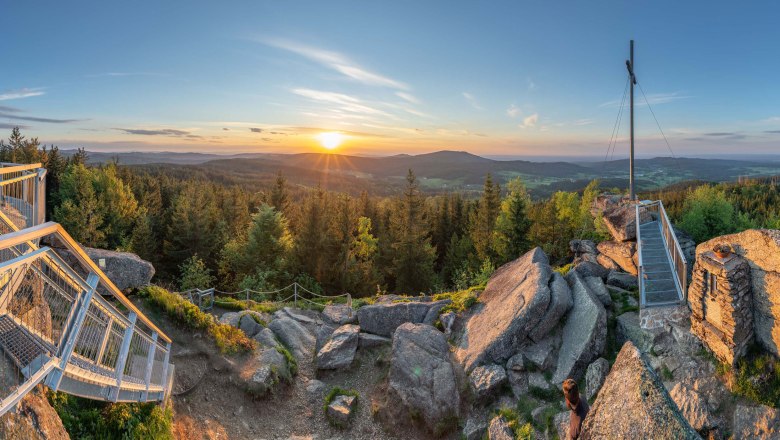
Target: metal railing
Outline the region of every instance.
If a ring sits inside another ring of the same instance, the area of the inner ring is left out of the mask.
[[[670,221],[661,200],[655,201],[647,201],[639,203],[635,205],[636,215],[636,232],[638,259],[638,276],[641,298],[644,298],[645,287],[644,266],[643,256],[641,250],[641,225],[648,222],[647,220],[659,222],[662,237],[667,256],[672,268],[674,281],[679,294],[680,299],[684,301],[687,295],[687,262]]]
[[[20,229],[37,225],[45,221],[45,183],[46,169],[41,167],[40,163],[24,165],[5,163],[0,163],[0,210]]]

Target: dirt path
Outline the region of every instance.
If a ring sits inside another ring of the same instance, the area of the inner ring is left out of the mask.
[[[174,326],[158,312],[142,308],[173,340],[174,347],[172,355],[176,373],[172,401],[174,412],[174,433],[178,439],[348,439],[429,439],[430,435],[421,430],[410,419],[388,418],[385,411],[381,416],[373,414],[379,407],[385,405],[384,387],[389,367],[389,347],[359,350],[352,367],[348,370],[339,372],[316,372],[312,360],[299,361],[299,371],[292,384],[280,387],[273,395],[255,399],[246,392],[236,372],[246,356],[222,356],[207,335]],[[359,394],[357,409],[349,427],[342,429],[332,426],[325,417],[323,408],[325,395],[334,386],[357,390]],[[458,438],[454,432],[451,438]]]

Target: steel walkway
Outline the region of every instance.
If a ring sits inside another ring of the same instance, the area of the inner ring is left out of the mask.
[[[52,389],[87,398],[115,402],[144,402],[165,401],[170,390],[174,371],[170,362],[171,340],[132,304],[85,253],[78,243],[57,223],[43,223],[45,172],[39,165],[0,164],[0,304],[0,348],[15,370],[5,367],[0,373],[0,415],[10,410],[40,382]]]
[[[687,263],[678,242],[661,201],[639,203],[636,207],[637,243],[639,280],[641,307],[647,307],[673,305],[684,303],[687,280]]]

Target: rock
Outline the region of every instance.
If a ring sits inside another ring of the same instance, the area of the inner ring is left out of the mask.
[[[543,419],[544,413],[552,406],[544,404],[537,407],[531,411],[531,418],[536,425],[543,426],[545,425],[545,420]]]
[[[330,421],[340,426],[344,426],[348,424],[350,418],[357,402],[357,396],[339,395],[335,397],[327,407],[326,413]]]
[[[697,439],[701,438],[680,413],[658,377],[640,352],[631,342],[627,342],[622,348],[608,376],[582,425],[581,440],[611,438],[640,439]]]
[[[688,270],[692,269],[696,254],[696,243],[690,235],[683,231],[673,226],[673,230],[675,234],[683,254],[686,260]]]
[[[587,261],[584,261],[577,264],[574,268],[581,276],[585,277],[596,276],[601,278],[606,279],[609,273],[607,269],[603,267],[599,264]]]
[[[547,335],[548,336],[536,343],[522,349],[522,355],[525,365],[533,365],[537,370],[546,371],[555,365],[555,356],[561,344],[561,333],[556,331]]]
[[[450,422],[457,419],[460,405],[460,396],[455,371],[450,359],[449,346],[443,334],[430,325],[406,323],[398,327],[393,337],[391,363],[389,375],[389,391],[397,396],[402,404],[413,414],[419,414],[421,419],[430,430],[437,434]]]
[[[588,240],[574,239],[569,242],[569,248],[574,257],[578,257],[584,254],[588,254],[597,255],[599,252],[596,245],[592,240]]]
[[[553,419],[553,425],[556,429],[558,434],[559,439],[564,440],[568,440],[568,433],[570,422],[570,411],[564,411],[555,415]]]
[[[469,416],[465,424],[462,434],[463,440],[482,440],[487,430],[487,422],[479,418],[473,416]]]
[[[389,345],[392,341],[390,338],[370,334],[361,332],[358,338],[358,344],[359,348],[369,348],[381,346],[387,344]]]
[[[636,238],[636,210],[633,202],[627,201],[621,201],[619,204],[608,207],[604,210],[602,216],[603,222],[615,240],[619,242],[633,240]],[[651,220],[651,214],[644,209],[641,214],[643,223]]]
[[[780,438],[780,411],[763,405],[755,407],[746,406],[738,404],[734,413],[733,430],[733,435],[735,439],[756,439],[763,440],[776,439]]]
[[[551,388],[551,384],[545,377],[542,373],[538,372],[532,372],[527,374],[528,376],[528,382],[529,388],[537,388],[547,390]]]
[[[484,399],[496,394],[507,381],[507,376],[506,372],[502,366],[493,364],[494,365],[476,367],[472,372],[469,377],[471,384],[474,389],[478,399]]]
[[[358,321],[362,330],[369,333],[387,337],[391,337],[398,326],[404,323],[421,323],[425,320],[432,303],[412,302],[400,302],[396,303],[375,304],[364,306],[357,310]]]
[[[450,335],[452,332],[452,327],[454,324],[456,317],[456,313],[452,311],[439,315],[439,319],[444,329],[445,335]]]
[[[646,353],[651,351],[655,343],[662,338],[661,331],[655,330],[645,330],[641,328],[639,316],[637,312],[627,312],[617,317],[616,332],[616,339],[619,344],[623,344],[627,341],[631,341],[639,350]]]
[[[528,373],[526,372],[522,352],[510,358],[506,365],[506,373],[510,386],[515,397],[518,398],[527,394],[529,389],[529,382]]]
[[[603,305],[590,290],[580,275],[576,272],[569,272],[566,278],[572,290],[574,300],[574,304],[566,320],[562,335],[562,344],[558,356],[558,360],[555,374],[553,378],[553,383],[558,385],[568,378],[576,380],[582,377],[587,366],[595,359],[602,354],[606,345],[607,323],[607,315]]]
[[[634,289],[638,287],[637,277],[630,274],[619,272],[613,270],[608,273],[606,284],[614,286],[627,290]]]
[[[327,385],[323,382],[315,379],[313,379],[308,382],[306,386],[306,390],[308,393],[318,395],[323,393]]]
[[[633,259],[636,252],[636,243],[632,242],[603,241],[598,244],[598,250],[600,254],[610,258],[613,261],[624,271],[637,276],[637,268]]]
[[[330,337],[336,329],[337,325],[329,323],[323,323],[323,325],[317,326],[314,332],[316,341],[315,348],[315,352],[319,352],[322,348],[328,341]]]
[[[306,324],[317,324],[320,317],[318,312],[312,310],[298,309],[290,307],[284,307],[282,310],[275,312],[275,316],[278,313],[285,315],[301,323]]]
[[[357,325],[347,324],[336,329],[330,337],[328,341],[319,351],[316,356],[316,364],[318,369],[335,369],[346,368],[350,366],[354,358],[358,345],[359,333],[360,329]]]
[[[587,277],[584,279],[590,289],[596,296],[601,302],[605,307],[612,307],[612,300],[610,295],[602,279],[598,277]]]
[[[530,342],[529,336],[540,325],[547,327],[548,323],[541,323],[542,318],[552,319],[556,316],[548,316],[547,311],[551,301],[551,291],[550,284],[554,279],[553,272],[543,251],[537,247],[519,258],[499,268],[488,281],[486,288],[480,296],[480,303],[466,323],[463,334],[455,350],[455,357],[469,374],[475,366],[484,363],[504,363],[523,346]]]
[[[250,314],[245,314],[240,317],[239,322],[239,327],[249,338],[254,336],[263,329],[263,326],[258,323]]]
[[[121,252],[92,248],[82,246],[83,249],[93,262],[98,265],[119,290],[135,289],[148,286],[155,273],[155,269],[151,263],[142,259],[137,254],[126,252]],[[80,267],[75,258],[69,251],[58,249],[58,254],[64,258],[67,262],[73,262],[76,267]],[[204,289],[212,286],[199,286]]]
[[[586,386],[585,395],[588,400],[591,400],[596,395],[603,384],[609,372],[610,366],[608,361],[603,358],[599,358],[588,366],[586,373]]]
[[[237,328],[239,327],[239,323],[242,315],[241,312],[225,312],[219,319],[219,323],[230,325]]]
[[[309,359],[314,353],[316,339],[314,335],[300,323],[292,318],[283,317],[275,319],[270,323],[268,328],[272,330],[278,340],[285,345],[298,360]]]
[[[0,417],[0,438],[7,439],[42,440],[67,440],[71,438],[65,429],[61,420],[56,411],[50,404],[42,386],[38,386],[20,400],[14,411],[10,411]]]
[[[696,248],[696,256],[698,260],[703,252],[711,251],[716,244],[727,244],[731,246],[734,253],[744,257],[750,267],[750,274],[753,299],[753,325],[756,340],[766,349],[776,356],[780,356],[780,230],[756,229],[750,229],[739,233],[721,236],[700,244]]]
[[[509,424],[504,418],[500,416],[495,416],[491,421],[488,428],[488,440],[514,440],[514,433]]]
[[[674,401],[683,416],[694,429],[700,432],[705,433],[719,426],[718,420],[712,415],[705,399],[696,391],[692,388],[682,383],[677,383],[670,392],[670,396]]]
[[[563,276],[557,272],[552,272],[552,279],[549,284],[550,292],[551,296],[549,305],[544,315],[536,327],[530,333],[529,338],[533,341],[541,341],[551,330],[557,326],[560,320],[568,311],[572,307],[573,301],[570,289]]]
[[[597,257],[597,263],[603,267],[608,270],[622,270],[620,266],[613,260],[609,257],[600,253]]]
[[[268,328],[263,328],[251,338],[255,340],[263,347],[268,348],[276,348],[279,344],[273,332]]]
[[[439,319],[442,309],[451,304],[451,300],[447,299],[445,300],[437,301],[432,303],[423,321],[424,324],[433,325]]]
[[[326,320],[338,325],[351,324],[357,322],[357,316],[349,305],[343,304],[329,304],[323,309],[322,314]]]
[[[292,379],[292,373],[285,357],[275,348],[261,348],[256,350],[252,358],[242,365],[238,375],[246,384],[248,391],[255,395],[260,396],[264,395],[275,388],[282,380],[289,381]]]

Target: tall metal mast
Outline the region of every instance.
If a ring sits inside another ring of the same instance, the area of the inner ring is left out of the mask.
[[[629,185],[630,199],[634,201],[636,197],[635,190],[634,163],[634,86],[636,83],[636,78],[634,74],[634,40],[630,40],[630,60],[626,61],[630,82],[630,174],[629,178],[630,180]]]

